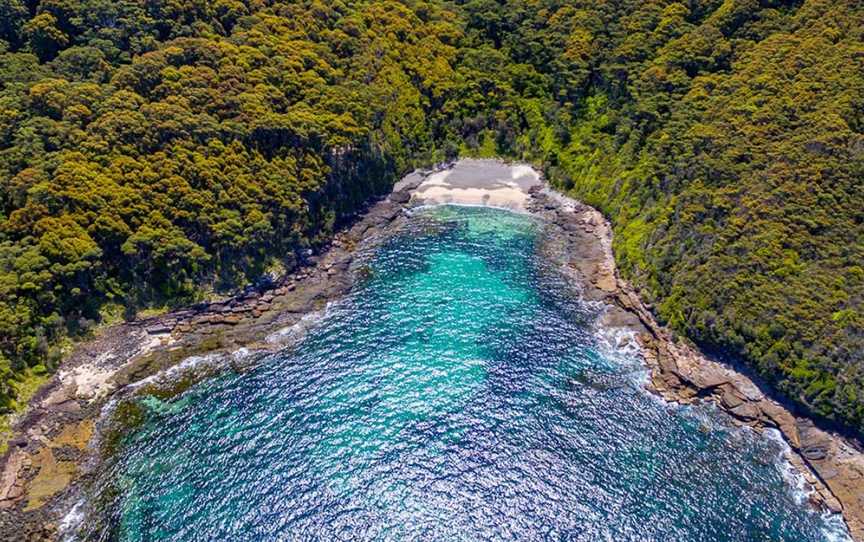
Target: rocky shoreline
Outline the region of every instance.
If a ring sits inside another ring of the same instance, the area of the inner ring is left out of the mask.
[[[328,248],[307,258],[305,265],[265,290],[249,288],[233,298],[105,329],[95,338],[79,345],[31,402],[27,412],[14,424],[16,435],[0,464],[0,540],[55,540],[64,527],[61,523],[93,477],[102,453],[99,426],[105,404],[196,354],[239,351],[265,354],[287,346],[308,317],[344,295],[364,272],[364,257],[381,240],[399,231],[414,205],[451,202],[502,206],[536,215],[549,224],[554,234],[544,239],[541,249],[573,278],[581,296],[607,305],[602,325],[632,331],[641,346],[651,374],[650,388],[672,402],[689,403],[710,399],[737,421],[759,430],[776,427],[790,446],[789,460],[813,487],[813,504],[843,514],[854,539],[864,541],[864,455],[843,438],[818,429],[810,421],[795,416],[760,390],[750,378],[707,358],[660,326],[630,286],[618,276],[612,256],[610,224],[596,210],[552,191],[521,168],[520,175],[476,187],[456,177],[441,174],[454,168],[450,164],[434,170],[413,172],[397,184],[389,196],[372,204],[356,222],[336,235]],[[244,370],[235,366],[227,355],[230,370]]]
[[[556,247],[549,247],[546,256],[557,259],[561,267],[569,270],[587,298],[604,302],[609,307],[603,316],[604,325],[626,329],[634,332],[650,372],[648,388],[668,401],[683,404],[710,401],[729,414],[735,423],[748,426],[760,432],[770,428],[778,430],[790,448],[786,458],[811,487],[810,500],[815,507],[834,513],[841,513],[854,540],[864,540],[864,452],[842,436],[818,428],[810,419],[798,416],[774,399],[751,378],[728,365],[709,358],[659,324],[631,286],[618,276],[611,246],[611,226],[597,210],[544,188],[535,191],[531,211],[560,230]]]
[[[398,222],[406,220],[398,195],[372,204],[359,220],[333,237],[332,243],[317,255],[309,255],[304,265],[265,291],[250,288],[227,300],[196,306],[157,317],[120,324],[100,331],[95,338],[79,344],[46,385],[32,398],[26,412],[12,425],[15,435],[0,462],[0,541],[56,540],[63,529],[62,521],[78,500],[101,460],[102,445],[99,430],[104,409],[111,399],[122,397],[142,382],[175,367],[192,356],[208,353],[230,353],[242,349],[262,355],[286,346],[306,317],[320,311],[349,291],[357,274],[362,274],[363,252],[373,247],[377,239],[396,230]],[[228,370],[240,370],[228,355]]]

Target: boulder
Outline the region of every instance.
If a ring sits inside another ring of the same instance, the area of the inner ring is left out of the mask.
[[[734,387],[727,384],[725,384],[720,387],[721,392],[720,399],[721,404],[727,409],[733,409],[738,407],[744,403],[744,400],[735,392],[737,391]]]
[[[173,325],[169,325],[168,323],[161,323],[149,326],[146,329],[147,333],[153,335],[169,333],[173,330]]]
[[[751,421],[759,419],[761,415],[761,411],[756,404],[749,403],[743,403],[738,406],[729,410],[734,416],[744,421]]]
[[[404,204],[409,202],[411,198],[411,194],[406,191],[398,191],[390,194],[389,199],[393,202],[399,204]]]

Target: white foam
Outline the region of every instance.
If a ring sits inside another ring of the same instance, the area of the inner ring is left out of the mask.
[[[292,325],[284,327],[266,336],[265,340],[268,344],[279,345],[287,344],[300,338],[312,327],[318,324],[324,317],[330,307],[330,302],[323,311],[314,311],[303,316],[299,321]]]
[[[455,207],[476,208],[491,209],[503,211],[519,215],[531,214],[527,211],[522,209],[511,207],[501,206],[485,203],[475,203],[455,202],[437,203],[433,202],[431,203],[423,203],[406,210],[411,215],[418,211],[433,209],[443,205]]]
[[[793,452],[791,448],[778,429],[766,428],[763,432],[764,438],[776,443],[780,450],[775,463],[783,478],[792,489],[796,503],[802,506],[806,504],[815,490],[806,480],[803,475],[788,459]],[[827,542],[853,542],[842,515],[833,513],[825,510],[821,515],[826,525],[823,531]]]
[[[77,532],[83,523],[85,516],[84,510],[85,502],[83,498],[78,501],[60,521],[58,527],[59,538],[65,542],[73,542],[77,540]]]
[[[799,504],[805,503],[814,490],[807,482],[804,477],[792,464],[788,459],[791,449],[779,430],[772,428],[766,428],[763,433],[766,439],[775,443],[779,446],[780,450],[778,454],[776,465],[782,476],[793,489],[796,502]]]
[[[625,367],[632,368],[638,368],[633,373],[638,379],[638,384],[643,385],[647,384],[650,373],[644,359],[643,351],[636,338],[637,333],[632,329],[622,327],[602,325],[602,314],[594,320],[593,333],[597,339],[598,351],[604,358],[611,360]]]

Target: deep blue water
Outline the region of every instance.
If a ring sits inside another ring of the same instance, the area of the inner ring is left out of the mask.
[[[489,209],[439,207],[416,214],[409,232],[376,249],[370,260],[371,276],[333,307],[296,348],[270,357],[253,371],[208,380],[168,403],[145,397],[149,420],[129,441],[106,478],[114,489],[106,538],[132,541],[181,540],[357,540],[823,541],[840,525],[809,510],[783,473],[778,443],[732,427],[714,409],[668,406],[642,389],[643,367],[634,354],[605,346],[595,327],[596,310],[565,294],[559,277],[534,254],[539,225],[527,217]]]

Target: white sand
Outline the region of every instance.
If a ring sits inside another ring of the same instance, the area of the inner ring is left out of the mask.
[[[435,173],[426,178],[413,192],[412,201],[424,205],[444,204],[479,205],[497,207],[526,212],[530,188],[541,183],[539,173],[529,166],[524,164],[508,165],[496,160],[463,159],[456,163],[449,169]]]

